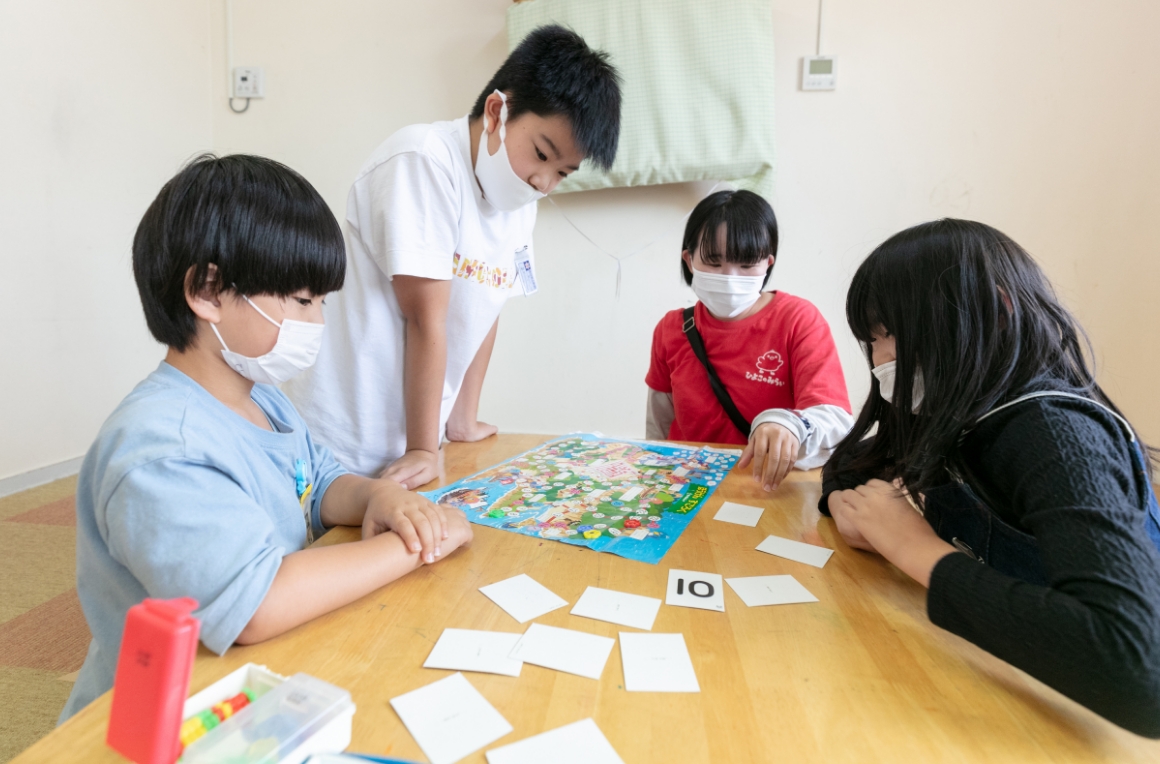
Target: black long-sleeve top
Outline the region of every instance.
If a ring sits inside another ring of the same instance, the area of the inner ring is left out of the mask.
[[[961,455],[1001,520],[1036,537],[1049,586],[1034,585],[1005,575],[960,553],[947,554],[933,569],[926,603],[931,621],[1019,668],[1122,727],[1143,736],[1160,739],[1160,554],[1145,532],[1148,476],[1135,469],[1130,450],[1136,448],[1124,427],[1107,412],[1093,404],[1058,396],[1026,401],[991,415],[963,440]],[[876,475],[851,473],[832,461],[823,471],[823,493],[819,509],[828,516],[829,493],[864,483]]]

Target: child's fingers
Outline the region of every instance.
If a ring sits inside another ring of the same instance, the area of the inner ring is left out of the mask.
[[[380,477],[393,480],[399,483],[405,488],[409,490],[408,480],[418,468],[414,465],[396,463],[382,472]]]
[[[442,510],[438,504],[429,501],[423,503],[423,514],[426,514],[435,529],[436,547],[439,541],[443,541],[447,540],[451,533],[447,520],[447,515],[444,515]]]
[[[421,505],[421,510],[431,524],[435,541],[436,555],[441,555],[440,541],[447,539],[448,535],[444,515],[433,502],[428,501],[424,501]]]
[[[782,453],[771,451],[766,458],[766,465],[762,477],[763,490],[770,491],[774,490],[779,486],[782,474]]]
[[[428,464],[419,464],[408,477],[407,482],[407,486],[408,490],[414,490],[427,483],[439,475],[435,466]]]
[[[745,448],[741,457],[737,465],[738,468],[743,469],[748,465],[753,458],[754,450],[753,442],[751,439]]]
[[[401,539],[404,543],[407,549],[412,552],[420,552],[422,549],[422,543],[412,523],[405,516],[396,523],[392,529]]]
[[[445,540],[450,538],[451,530],[450,521],[439,505],[432,503],[432,505],[438,514],[440,520],[442,531],[442,538]]]
[[[758,434],[754,439],[753,474],[753,479],[758,482],[762,482],[762,476],[764,471],[768,470],[769,450],[769,443],[767,438],[762,434]]]
[[[795,445],[793,441],[787,440],[783,445],[778,468],[778,472],[775,481],[775,487],[779,485],[788,475],[795,461],[796,451]]]
[[[421,511],[409,518],[417,533],[421,544],[423,562],[431,563],[435,561],[436,557],[436,546],[430,520]]]

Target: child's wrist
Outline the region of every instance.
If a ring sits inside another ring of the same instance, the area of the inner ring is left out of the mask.
[[[897,545],[894,552],[886,557],[905,573],[926,588],[929,588],[935,566],[947,555],[958,551],[953,547],[932,533],[930,537],[906,544]]]

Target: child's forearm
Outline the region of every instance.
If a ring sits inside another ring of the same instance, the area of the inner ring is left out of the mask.
[[[667,439],[675,416],[675,412],[672,394],[662,392],[649,388],[646,406],[645,438],[649,440],[662,440]]]
[[[406,417],[407,451],[419,449],[434,453],[438,452],[441,436],[439,431],[440,409],[446,369],[446,337],[444,325],[434,326],[407,322],[404,382],[404,397]]]
[[[339,525],[356,527],[362,525],[373,491],[383,486],[384,481],[367,478],[347,473],[333,480],[322,497],[321,514],[322,524],[328,528]]]
[[[929,589],[932,574],[935,567],[942,558],[959,550],[931,533],[931,536],[907,545],[901,545],[881,554],[894,565],[924,587]]]
[[[449,430],[457,426],[467,427],[475,424],[478,418],[478,409],[482,389],[497,333],[498,317],[476,354],[466,372],[453,408],[448,425]]]
[[[406,416],[407,450],[421,449],[433,454],[438,452],[441,436],[439,430],[440,410],[446,370],[447,354],[446,320],[451,282],[406,276],[396,276],[392,283],[400,308],[406,321],[404,361],[404,399]]]
[[[357,599],[418,568],[421,563],[420,554],[408,551],[400,538],[392,531],[357,542],[302,550],[285,557],[262,603],[236,640],[238,644],[251,644],[267,640]]]

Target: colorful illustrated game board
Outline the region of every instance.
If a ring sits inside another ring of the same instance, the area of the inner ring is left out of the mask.
[[[590,434],[577,434],[554,440],[480,473],[422,495],[438,503],[463,509],[471,522],[526,535],[555,540],[654,564],[660,561],[739,458],[741,451],[611,439]]]

